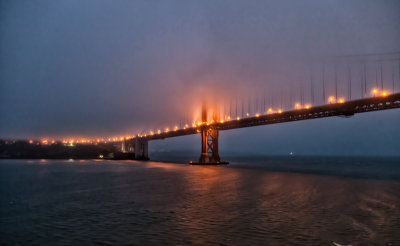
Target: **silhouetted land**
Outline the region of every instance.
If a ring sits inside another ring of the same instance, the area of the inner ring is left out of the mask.
[[[133,159],[133,155],[120,152],[117,147],[110,143],[88,144],[81,144],[67,145],[60,142],[56,142],[51,144],[41,144],[38,142],[31,143],[27,141],[19,140],[0,140],[0,158],[30,159],[94,159],[98,158],[121,159]]]

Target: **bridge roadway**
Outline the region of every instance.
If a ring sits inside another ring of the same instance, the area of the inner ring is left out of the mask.
[[[384,96],[378,96],[370,98],[360,99],[350,101],[342,103],[334,103],[320,106],[312,107],[308,109],[298,109],[287,111],[280,113],[272,113],[265,115],[243,118],[239,120],[233,119],[229,121],[214,123],[209,125],[218,130],[228,130],[247,127],[251,127],[265,125],[304,120],[322,118],[336,116],[343,116],[348,117],[358,113],[384,110],[389,109],[400,108],[400,92],[383,97]],[[201,132],[201,126],[193,127],[185,129],[172,130],[167,132],[162,132],[158,134],[143,136],[142,139],[147,141],[189,135],[197,134]]]

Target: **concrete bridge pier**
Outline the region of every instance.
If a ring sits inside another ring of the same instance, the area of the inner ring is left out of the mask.
[[[141,138],[135,138],[135,145],[134,149],[135,157],[136,160],[149,160],[148,153],[148,140]]]

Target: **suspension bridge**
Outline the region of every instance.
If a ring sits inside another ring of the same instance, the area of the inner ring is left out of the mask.
[[[169,128],[154,130],[147,133],[117,140],[121,147],[122,152],[135,153],[135,159],[144,160],[149,159],[148,150],[148,142],[150,141],[195,134],[201,134],[201,152],[199,160],[192,164],[228,164],[220,159],[218,147],[219,131],[296,121],[338,116],[349,117],[361,113],[400,108],[400,52],[387,53],[356,55],[333,57],[319,62],[319,75],[309,74],[308,83],[303,80],[296,89],[286,93],[290,95],[285,101],[281,88],[280,93],[272,92],[273,95],[264,95],[239,99],[226,101],[217,100],[211,103],[203,102],[200,121],[184,124],[180,123],[173,128]],[[280,99],[276,98],[278,93]]]

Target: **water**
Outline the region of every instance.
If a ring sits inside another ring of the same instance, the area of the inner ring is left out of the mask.
[[[0,245],[77,245],[88,244],[143,245],[152,244],[187,245],[335,245],[332,243],[359,245],[400,245],[400,159],[293,158],[238,159],[228,166],[193,166],[181,164],[155,162],[74,160],[0,160]]]

